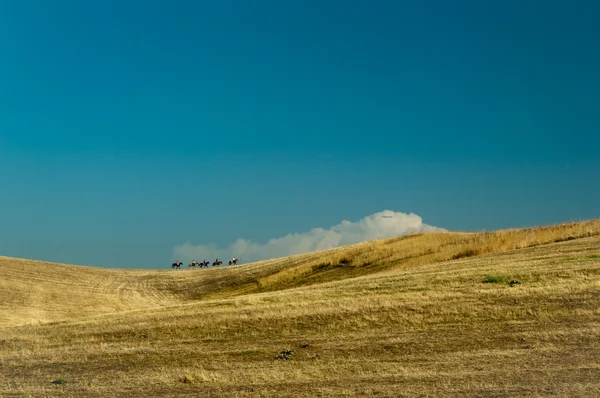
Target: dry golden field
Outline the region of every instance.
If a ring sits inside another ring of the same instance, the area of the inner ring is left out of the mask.
[[[438,232],[374,241],[331,250],[232,267],[151,271],[108,269],[47,263],[0,257],[0,397],[152,397],[157,396],[230,397],[463,397],[600,397],[600,220],[536,228],[479,233]]]

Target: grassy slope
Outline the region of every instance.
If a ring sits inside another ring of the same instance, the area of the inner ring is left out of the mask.
[[[438,395],[541,396],[600,396],[600,295],[600,221],[551,227],[480,234],[431,234],[367,243],[336,250],[224,269],[172,271],[125,271],[36,263],[0,258],[2,274],[0,320],[7,326],[0,329],[0,389],[7,396],[47,395],[86,396],[128,395],[133,396],[189,395],[220,396],[434,396]],[[523,282],[515,286],[481,283],[487,274],[504,276]],[[293,350],[290,361],[273,359],[286,348]],[[63,320],[45,324],[13,325],[34,320],[40,315],[42,320]],[[67,384],[55,385],[50,382],[62,376]]]
[[[442,233],[415,235],[368,242],[336,249],[233,267],[152,271],[144,270],[109,269],[49,263],[0,257],[0,326],[78,318],[119,312],[154,308],[247,294],[280,290],[361,276],[386,271],[394,272],[425,264],[488,253],[499,253],[511,250],[600,234],[600,220],[520,230],[508,230],[486,233]]]
[[[148,272],[110,269],[49,263],[34,261],[0,257],[0,326],[78,318],[100,314],[155,307],[178,301],[166,290],[161,291],[149,286]]]

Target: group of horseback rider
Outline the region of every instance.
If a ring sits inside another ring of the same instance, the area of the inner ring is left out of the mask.
[[[201,268],[204,267],[208,268],[209,263],[205,258],[202,263],[195,260],[187,266],[190,268],[194,268],[197,267]],[[175,268],[180,269],[180,268],[183,263],[178,260],[176,260],[176,262],[172,264],[172,268],[175,269]],[[229,260],[229,265],[237,265],[238,259],[235,257],[233,257],[232,260]],[[217,258],[212,264],[212,266],[218,266],[222,264],[223,264],[223,262]]]

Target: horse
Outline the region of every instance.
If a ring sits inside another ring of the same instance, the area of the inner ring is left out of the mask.
[[[197,267],[196,266],[196,262],[193,262],[189,264],[188,267],[189,269]]]
[[[179,262],[174,263],[172,265],[172,269],[176,269],[174,268],[180,269],[180,267],[181,263]]]
[[[238,260],[239,259],[235,258],[231,260],[229,260],[229,265],[237,265]]]
[[[212,263],[212,266],[217,266],[222,264],[222,261],[221,261],[217,259],[216,261]]]
[[[203,267],[204,267],[208,268],[209,262],[207,260],[203,260],[205,261],[198,263],[198,267],[202,268]]]

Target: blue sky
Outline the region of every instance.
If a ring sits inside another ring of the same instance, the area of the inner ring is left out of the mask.
[[[288,234],[360,219],[386,209],[420,215],[427,224],[452,230],[490,230],[600,217],[600,100],[599,5],[592,1],[422,1],[256,1],[135,1],[43,2],[25,1],[0,3],[0,255],[112,267],[162,268],[173,260],[173,248],[185,242],[226,246],[238,238],[261,242]]]

